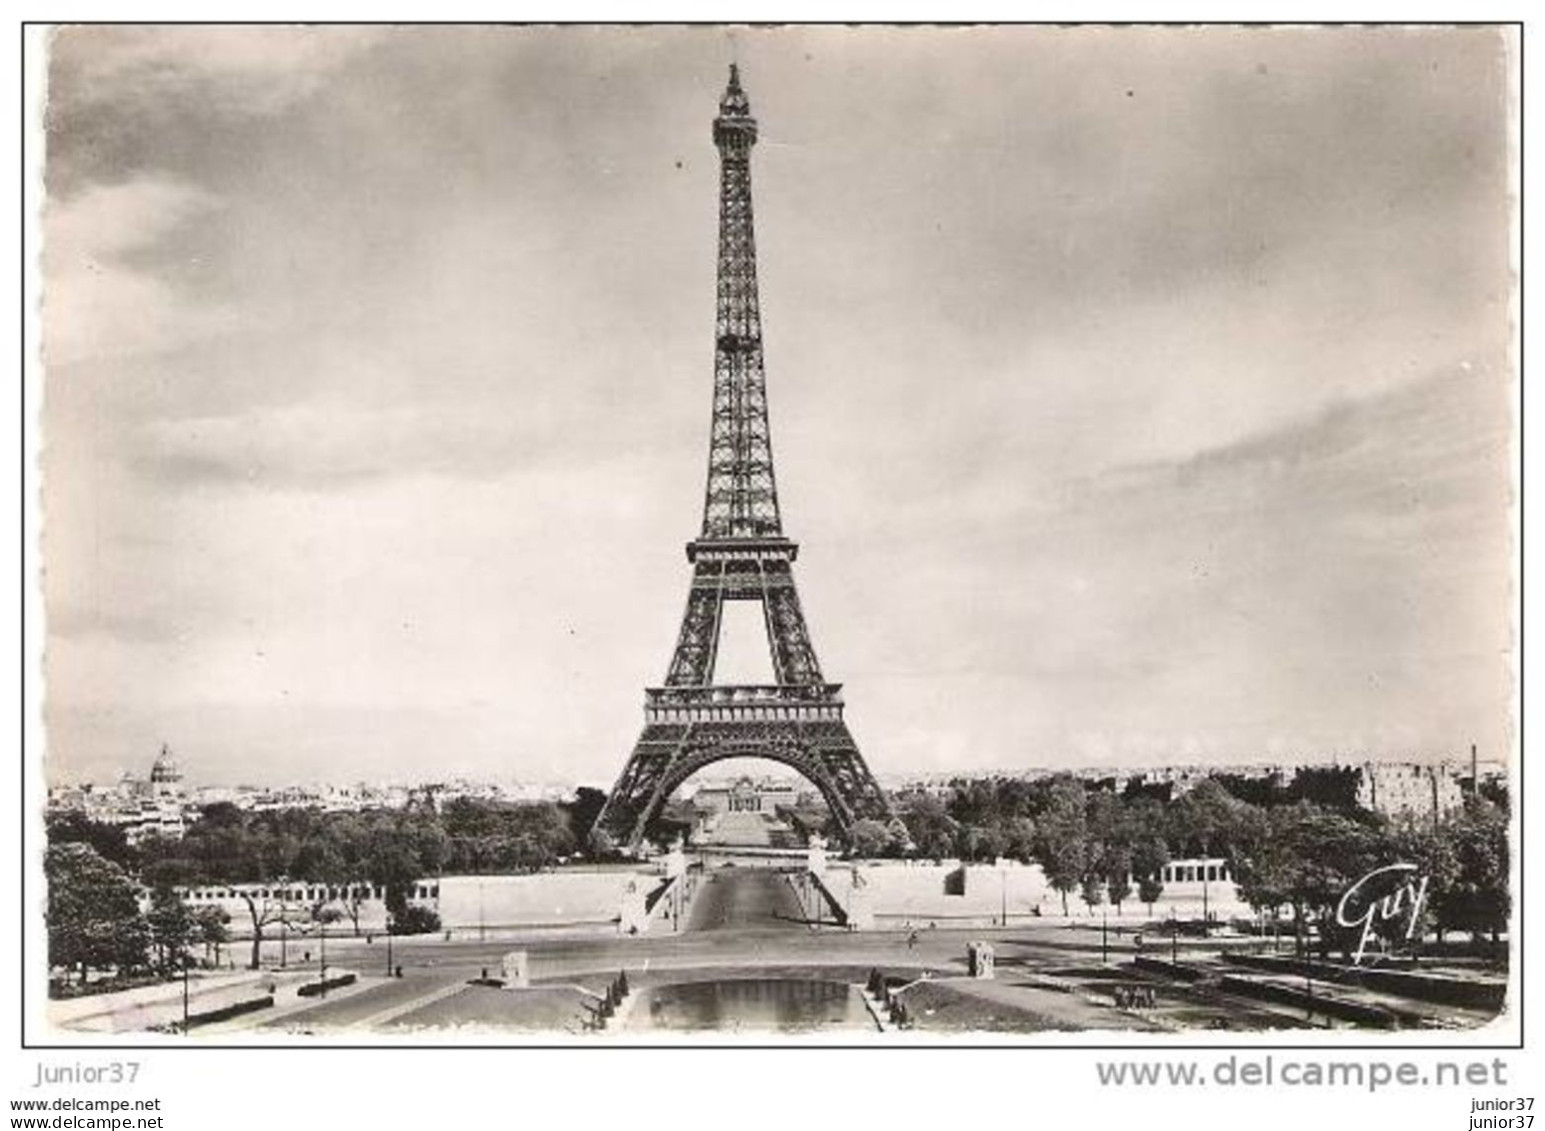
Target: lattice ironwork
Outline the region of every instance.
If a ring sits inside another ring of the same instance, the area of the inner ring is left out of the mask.
[[[652,816],[685,778],[717,760],[735,757],[764,757],[792,767],[817,786],[844,835],[859,818],[893,819],[891,808],[865,763],[842,717],[841,685],[826,683],[815,655],[792,575],[799,546],[782,535],[769,428],[757,281],[750,160],[758,129],[734,65],[712,129],[721,164],[713,406],[702,534],[686,548],[694,573],[678,639],[663,687],[647,689],[646,726],[594,827],[620,846],[637,847]],[[718,685],[713,682],[725,600],[755,600],[763,606],[775,686]]]
[[[759,132],[734,66],[712,135],[721,157],[717,283],[715,371],[711,435],[702,538],[707,539],[774,537],[781,535],[768,417],[756,264],[750,157]]]

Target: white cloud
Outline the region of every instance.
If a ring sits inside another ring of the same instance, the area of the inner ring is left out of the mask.
[[[52,366],[169,348],[230,323],[228,315],[192,294],[179,290],[133,262],[134,254],[152,248],[182,224],[219,206],[215,197],[193,186],[161,178],[142,177],[119,184],[96,184],[69,200],[51,200],[44,212],[43,291],[44,354]]]
[[[196,95],[217,103],[221,108],[259,115],[276,113],[314,94],[336,69],[379,40],[387,32],[380,28],[211,26],[72,27],[59,32],[54,41],[55,53],[64,47],[82,72],[80,87],[94,100],[107,101],[127,93],[160,97]]]

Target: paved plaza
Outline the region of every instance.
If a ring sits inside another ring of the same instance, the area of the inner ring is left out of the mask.
[[[1323,1027],[1337,1023],[1289,1004],[1262,1001],[1144,974],[1132,964],[1139,953],[1132,935],[1054,921],[995,929],[914,928],[856,932],[808,921],[789,875],[770,868],[726,867],[706,875],[678,929],[663,920],[653,933],[633,938],[598,932],[554,937],[541,931],[493,940],[428,938],[396,941],[392,961],[402,976],[389,978],[382,941],[346,940],[330,946],[330,964],[362,973],[358,986],[305,1005],[220,1026],[220,1034],[402,1035],[595,1035],[599,1002],[619,973],[626,972],[631,997],[605,1027],[607,1036],[693,1027],[681,1017],[700,1017],[704,1029],[745,1032],[748,1020],[773,1018],[782,982],[794,1017],[813,1016],[811,1032],[882,1038],[876,1019],[842,996],[879,971],[907,1004],[912,1029],[945,1033],[981,1032],[1251,1030]],[[529,989],[506,989],[495,986],[505,955],[524,950],[529,960]],[[997,973],[991,981],[969,977],[967,944],[988,942],[996,951]],[[1151,986],[1151,998],[1139,1009],[1122,1002],[1117,987]],[[733,982],[757,983],[736,992]]]

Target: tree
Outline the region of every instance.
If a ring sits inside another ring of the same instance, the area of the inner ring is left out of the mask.
[[[1089,796],[1087,821],[1090,841],[1088,866],[1090,878],[1104,883],[1108,897],[1120,915],[1121,903],[1131,894],[1133,819],[1123,798],[1113,791],[1102,790]]]
[[[202,873],[196,863],[181,855],[166,855],[157,857],[147,857],[137,873],[141,883],[152,890],[159,888],[184,888],[194,886],[200,882]]]
[[[579,786],[572,799],[561,805],[566,816],[572,841],[577,845],[585,844],[607,800],[607,794],[602,790],[587,786]]]
[[[125,829],[121,826],[93,820],[76,809],[49,815],[46,821],[47,842],[51,845],[78,843],[89,845],[104,859],[119,866],[127,873],[134,874],[140,862],[140,854],[128,842]]]
[[[233,886],[244,905],[251,930],[250,969],[259,969],[265,928],[286,918],[287,904],[282,893],[288,885],[293,846],[285,832],[270,823],[254,819],[234,808],[216,805],[206,809],[203,817],[184,837],[185,847],[206,881]]]
[[[1165,887],[1158,871],[1141,876],[1137,891],[1139,900],[1147,905],[1149,918],[1152,918],[1154,903],[1161,897]]]
[[[1299,768],[1285,792],[1288,801],[1306,800],[1324,808],[1350,816],[1358,813],[1357,790],[1361,770],[1354,766],[1308,766]]]
[[[616,841],[607,830],[600,828],[595,828],[590,835],[589,841],[592,853],[596,857],[603,860],[617,855],[618,849]]]
[[[410,905],[394,915],[389,927],[389,933],[396,935],[408,935],[434,933],[441,929],[441,919],[433,910],[417,905]]]
[[[204,945],[206,962],[211,961],[218,966],[220,962],[220,947],[229,941],[229,914],[221,907],[209,905],[197,909],[194,913],[194,925],[197,938]]]
[[[1205,858],[1218,854],[1228,855],[1232,848],[1234,831],[1238,824],[1244,803],[1235,798],[1217,782],[1209,778],[1198,783],[1173,805],[1175,835],[1183,850]]]
[[[1129,802],[1149,801],[1167,804],[1172,798],[1174,786],[1171,781],[1153,782],[1146,782],[1142,776],[1134,775],[1129,778],[1122,790],[1123,799]]]
[[[366,872],[359,843],[361,832],[353,814],[340,814],[320,828],[315,836],[305,844],[297,855],[294,867],[295,878],[320,884],[326,893],[319,906],[325,907],[337,900],[342,910],[336,910],[336,918],[349,917],[355,937],[360,934],[360,919],[366,895],[362,880]],[[313,919],[319,908],[313,908]]]
[[[195,932],[194,918],[183,898],[170,887],[153,888],[146,918],[155,964],[163,973],[170,973],[180,969]]]
[[[1107,897],[1116,909],[1116,914],[1121,915],[1121,905],[1132,893],[1131,877],[1132,859],[1129,849],[1123,847],[1106,854],[1104,861],[1104,872]]]
[[[136,889],[122,868],[102,857],[93,847],[79,842],[50,845],[45,855],[49,965],[77,971],[83,984],[92,969],[115,969],[121,973],[145,966],[148,931],[139,907]]]
[[[422,873],[413,840],[400,829],[384,821],[371,830],[368,868],[370,882],[384,889],[386,906],[390,915],[395,917],[406,913],[409,892]]]
[[[1281,906],[1293,903],[1292,894],[1299,865],[1295,845],[1297,824],[1305,818],[1307,802],[1298,805],[1278,807],[1266,812],[1257,811],[1252,819],[1259,827],[1259,834],[1250,836],[1248,846],[1237,853],[1234,863],[1236,889],[1240,897],[1258,912],[1270,911],[1274,918]],[[1299,921],[1303,909],[1294,904],[1295,924]]]
[[[959,825],[949,814],[944,803],[934,796],[922,793],[908,805],[901,815],[909,837],[918,855],[938,861],[953,854]]]
[[[1003,854],[1022,863],[1030,863],[1034,858],[1036,835],[1036,824],[1029,816],[1015,816],[1007,820],[1002,827],[1004,841]]]
[[[1140,795],[1127,798],[1127,819],[1129,828],[1130,862],[1131,874],[1138,879],[1138,898],[1148,906],[1149,918],[1153,913],[1153,905],[1164,891],[1163,870],[1170,860],[1169,849],[1165,834],[1166,824],[1166,811],[1163,803],[1149,796]]]
[[[1390,863],[1394,852],[1385,836],[1365,823],[1305,800],[1292,805],[1273,808],[1267,815],[1265,832],[1237,851],[1236,880],[1241,896],[1258,909],[1292,906],[1297,950],[1303,950],[1307,925],[1312,920],[1318,923],[1322,957],[1337,942],[1349,956],[1360,931],[1341,926],[1335,920],[1335,910],[1346,890],[1374,868]]]
[[[1086,810],[1086,792],[1082,782],[1068,775],[1054,780],[1046,807],[1037,824],[1036,857],[1050,885],[1061,897],[1064,916],[1068,914],[1067,895],[1080,886],[1089,872],[1089,843]]]
[[[1413,875],[1399,877],[1400,883],[1426,884],[1426,898],[1419,907],[1407,907],[1406,913],[1388,918],[1376,917],[1372,925],[1391,951],[1407,949],[1414,943],[1419,944],[1429,932],[1436,931],[1441,942],[1443,927],[1440,912],[1441,894],[1452,890],[1458,878],[1459,863],[1452,834],[1453,819],[1436,829],[1430,820],[1406,815],[1393,822],[1388,832],[1394,860],[1416,866]]]
[[[347,874],[347,864],[336,824],[329,822],[320,828],[300,846],[288,870],[293,879],[324,884],[342,882]]]
[[[863,858],[872,858],[882,855],[891,841],[890,833],[884,823],[870,818],[865,818],[854,823],[850,836],[853,855]]]
[[[1360,932],[1337,923],[1335,911],[1347,889],[1375,868],[1391,862],[1392,854],[1384,838],[1366,824],[1308,802],[1291,843],[1299,858],[1288,893],[1293,904],[1311,910],[1319,925],[1320,953],[1324,958],[1334,944],[1349,958]]]
[[[265,928],[274,924],[287,924],[289,912],[288,904],[282,893],[289,880],[280,880],[276,887],[253,890],[246,888],[236,889],[247,912],[251,930],[251,945],[249,968],[256,970],[261,966],[261,949]]]
[[[1204,861],[1201,871],[1203,887],[1204,926],[1212,917],[1208,906],[1210,865],[1205,862],[1219,854],[1232,861],[1236,854],[1235,833],[1247,804],[1234,797],[1216,780],[1207,777],[1184,795],[1174,806],[1174,826],[1179,840]]]
[[[983,826],[961,826],[957,838],[960,857],[966,861],[992,861],[1003,855],[1006,839],[998,825],[994,823]]]
[[[1491,777],[1483,779],[1475,790],[1480,796],[1498,807],[1504,815],[1511,815],[1511,802],[1508,781],[1503,777]]]
[[[1451,884],[1438,891],[1435,908],[1439,924],[1444,928],[1466,930],[1476,939],[1488,932],[1494,944],[1499,941],[1501,931],[1507,927],[1511,906],[1509,885],[1510,863],[1507,815],[1503,809],[1485,798],[1473,796],[1467,799],[1463,808],[1449,823],[1447,835],[1452,845],[1455,866]]]
[[[1104,902],[1104,891],[1100,879],[1097,875],[1091,874],[1084,878],[1080,886],[1080,894],[1083,901],[1091,911]]]

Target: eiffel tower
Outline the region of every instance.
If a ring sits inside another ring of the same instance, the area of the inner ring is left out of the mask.
[[[790,766],[818,788],[844,838],[858,819],[893,820],[889,803],[868,769],[843,718],[841,685],[825,681],[812,646],[792,575],[799,545],[783,536],[774,475],[767,408],[752,210],[750,152],[757,138],[757,126],[734,64],[712,129],[721,164],[714,390],[705,506],[701,535],[685,547],[694,571],[677,645],[663,686],[646,689],[645,726],[595,825],[591,838],[632,850],[640,845],[650,820],[681,782],[705,766],[731,757],[759,757]],[[776,684],[727,686],[713,681],[724,602],[757,600],[762,605]]]

